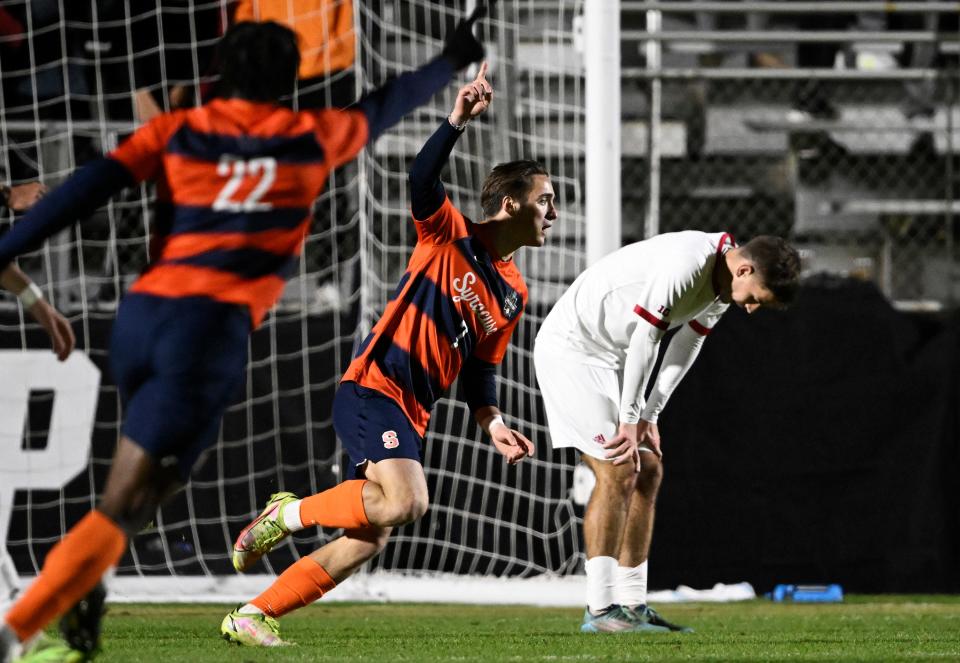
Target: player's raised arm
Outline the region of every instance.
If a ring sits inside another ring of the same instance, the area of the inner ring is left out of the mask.
[[[356,107],[366,116],[368,131],[368,143],[372,142],[411,111],[427,102],[450,81],[454,73],[483,58],[485,49],[473,34],[473,24],[487,13],[485,3],[480,3],[475,11],[458,25],[448,39],[440,56],[416,70],[392,79],[379,88],[359,100]]]
[[[51,192],[43,196],[29,212],[8,232],[0,238],[0,270],[4,269],[15,257],[39,248],[45,240],[76,221],[86,219],[118,192],[155,176],[161,167],[161,158],[166,141],[179,124],[169,113],[158,117],[141,127],[109,155],[87,163]]]
[[[415,219],[422,220],[427,219],[437,211],[443,203],[446,195],[440,176],[453,148],[468,122],[486,111],[492,102],[493,88],[486,79],[487,63],[483,61],[475,78],[460,88],[452,111],[425,143],[411,165],[409,173],[412,212]]]

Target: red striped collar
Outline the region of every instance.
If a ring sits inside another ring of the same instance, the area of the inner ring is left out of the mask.
[[[717,267],[721,259],[725,252],[724,249],[725,244],[729,242],[731,248],[736,247],[736,243],[732,234],[725,232],[721,237],[716,248],[716,258],[713,270],[711,276],[711,283],[715,296],[719,296],[720,292],[719,284],[717,282]]]

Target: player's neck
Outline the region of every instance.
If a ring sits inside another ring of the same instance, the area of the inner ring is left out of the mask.
[[[512,259],[514,252],[523,245],[511,237],[507,227],[496,219],[489,219],[474,226],[474,233],[485,247],[494,259],[504,261]]]

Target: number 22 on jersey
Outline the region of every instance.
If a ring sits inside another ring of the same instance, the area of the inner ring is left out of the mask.
[[[276,179],[277,161],[272,157],[259,157],[247,160],[240,159],[232,155],[222,155],[217,166],[217,175],[229,178],[218,194],[212,206],[215,211],[244,212],[271,210],[273,204],[261,201]],[[247,176],[258,177],[257,182],[245,199],[238,201],[233,198]]]

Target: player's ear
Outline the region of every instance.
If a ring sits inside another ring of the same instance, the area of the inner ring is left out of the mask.
[[[738,266],[736,270],[736,276],[740,277],[744,277],[753,274],[756,270],[753,264],[748,262],[745,262]]]
[[[501,212],[505,212],[509,215],[512,216],[517,212],[518,206],[515,200],[510,196],[504,196],[502,200],[501,207]]]

